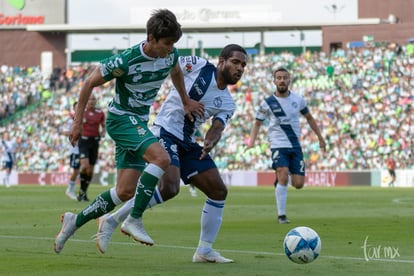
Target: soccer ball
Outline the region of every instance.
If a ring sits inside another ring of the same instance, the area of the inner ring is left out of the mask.
[[[285,253],[290,260],[296,263],[300,264],[304,264],[312,262],[318,257],[321,251],[321,241],[319,236],[316,231],[308,227],[300,226],[290,230],[285,237],[283,245]]]

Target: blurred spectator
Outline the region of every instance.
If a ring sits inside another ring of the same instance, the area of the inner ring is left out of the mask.
[[[242,152],[248,143],[251,126],[256,112],[255,108],[262,99],[274,91],[271,73],[276,67],[285,66],[292,72],[292,90],[305,97],[311,112],[317,120],[328,147],[326,155],[318,154],[318,141],[306,125],[302,126],[302,144],[306,162],[309,170],[353,170],[385,168],[386,160],[389,154],[394,154],[397,168],[414,168],[414,135],[414,113],[412,108],[414,95],[414,44],[401,45],[401,54],[396,53],[395,45],[391,47],[384,46],[367,48],[341,49],[328,55],[322,52],[308,52],[303,55],[296,56],[288,52],[253,57],[246,68],[242,80],[230,88],[237,106],[234,116],[223,135],[213,155],[220,170],[270,170],[270,149],[267,145],[266,131],[259,132],[255,147],[247,153]],[[56,130],[63,127],[70,106],[76,98],[81,83],[89,71],[89,66],[86,64],[72,67],[72,83],[66,93],[66,84],[58,84],[58,91],[51,93],[49,100],[42,103],[40,117],[36,111],[17,121],[6,126],[12,136],[20,138],[17,160],[28,160],[18,164],[18,171],[57,171],[61,162],[65,157],[61,153],[68,143],[66,138]],[[26,101],[16,99],[29,93],[39,99],[43,80],[26,83],[18,80],[23,72],[29,73],[25,68],[14,71],[12,67],[0,66],[0,117],[14,109]],[[94,170],[113,172],[115,165],[112,161],[115,150],[112,140],[108,138],[101,143],[99,161]],[[114,82],[109,82],[100,88],[97,94],[99,106],[104,109],[113,92]],[[154,117],[172,85],[171,81],[165,81],[149,116]],[[38,69],[33,68],[29,75],[38,73]],[[206,124],[200,131],[204,133],[209,128]],[[19,85],[24,89],[19,94]],[[216,58],[211,58],[211,62],[216,62]]]

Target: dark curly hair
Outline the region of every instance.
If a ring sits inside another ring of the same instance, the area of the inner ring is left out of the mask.
[[[178,22],[175,15],[170,11],[166,9],[157,9],[159,10],[154,10],[149,19],[146,26],[147,30],[147,35],[152,34],[157,41],[162,38],[171,37],[176,42],[181,38],[182,34],[181,26]]]
[[[228,44],[230,45],[226,45],[222,50],[220,54],[220,57],[224,58],[226,60],[231,57],[232,57],[234,51],[236,51],[244,53],[246,56],[247,54],[247,53],[245,49],[239,45],[235,44]]]

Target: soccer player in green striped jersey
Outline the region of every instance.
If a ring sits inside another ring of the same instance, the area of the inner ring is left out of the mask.
[[[77,108],[69,137],[73,145],[78,141],[82,134],[82,119],[86,104],[94,88],[101,85],[110,80],[116,78],[115,94],[108,106],[108,112],[106,120],[107,132],[116,143],[117,185],[109,190],[100,194],[83,210],[77,214],[67,212],[62,215],[62,227],[55,240],[54,251],[60,253],[69,237],[73,235],[77,229],[89,221],[95,219],[112,210],[118,205],[131,198],[135,195],[134,207],[127,219],[128,226],[123,228],[124,232],[143,244],[152,245],[153,241],[147,234],[142,224],[142,214],[151,198],[157,183],[170,164],[170,159],[169,155],[148,128],[149,111],[164,80],[170,75],[173,83],[179,93],[186,114],[190,120],[194,120],[192,114],[200,116],[204,115],[204,106],[196,101],[189,98],[186,92],[182,72],[177,62],[178,58],[178,52],[174,45],[182,35],[181,25],[177,21],[175,16],[170,10],[162,9],[153,12],[147,23],[147,39],[119,54],[103,60],[85,81],[79,95]]]

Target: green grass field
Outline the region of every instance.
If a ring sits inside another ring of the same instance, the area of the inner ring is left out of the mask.
[[[235,260],[234,264],[193,264],[191,259],[198,241],[200,212],[205,198],[199,191],[198,197],[191,197],[185,186],[177,198],[148,210],[144,216],[146,229],[156,243],[152,248],[134,242],[117,230],[106,254],[100,254],[91,238],[97,229],[95,221],[90,222],[76,232],[75,236],[69,240],[60,255],[53,253],[53,240],[61,226],[59,215],[65,211],[79,212],[87,205],[69,200],[64,194],[65,187],[43,186],[20,186],[7,189],[0,186],[0,275],[212,275],[412,275],[414,268],[414,194],[412,189],[392,188],[306,188],[302,190],[289,189],[288,202],[288,215],[291,221],[289,225],[277,225],[273,187],[230,187],[221,230],[214,247],[225,256]],[[294,264],[284,255],[282,245],[285,234],[294,226],[310,226],[319,233],[322,241],[322,253],[314,263],[304,265]],[[92,198],[108,187],[92,186],[88,195]]]

